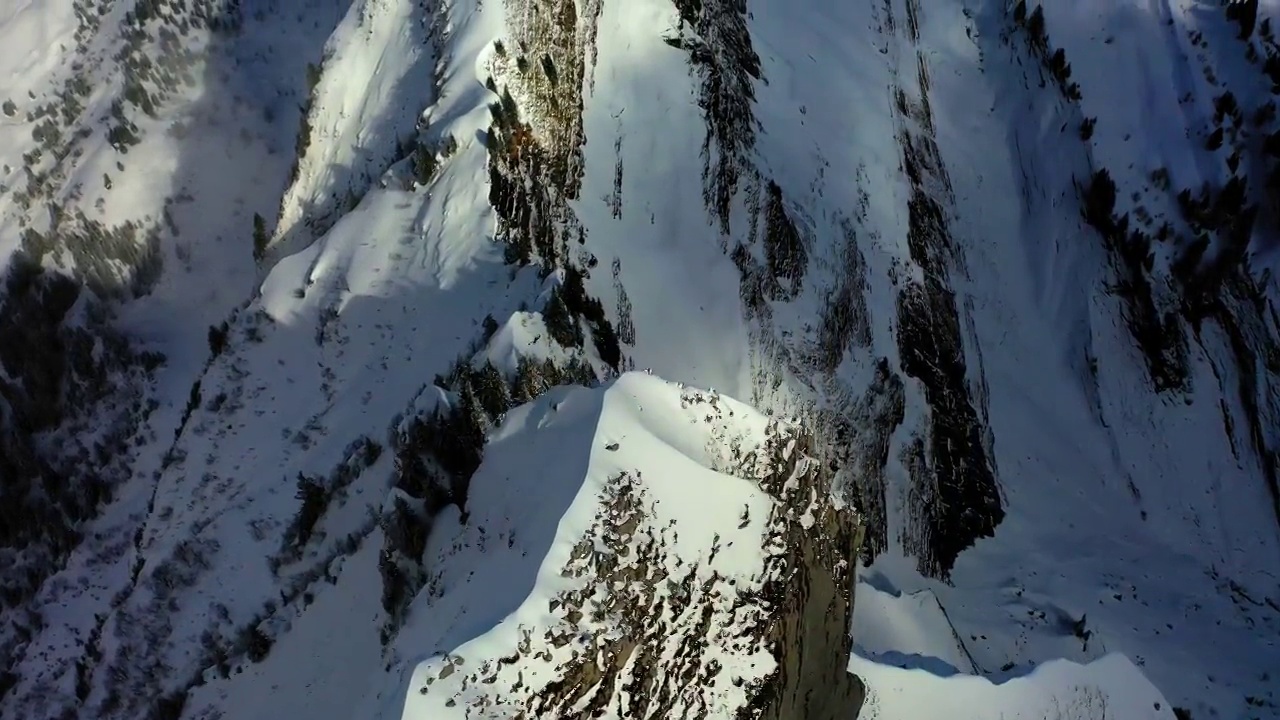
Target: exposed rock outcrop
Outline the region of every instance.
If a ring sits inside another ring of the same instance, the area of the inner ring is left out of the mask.
[[[761,486],[780,500],[773,526],[786,552],[771,558],[770,578],[761,594],[777,613],[767,631],[780,667],[753,701],[753,710],[740,712],[739,717],[778,720],[803,717],[821,720],[856,717],[866,694],[863,682],[845,668],[852,649],[849,622],[852,617],[855,558],[864,538],[865,526],[852,508],[836,503],[832,495],[832,468],[809,455],[814,449],[810,435],[790,436],[779,429],[770,442],[770,472],[761,479]]]
[[[617,471],[600,484],[594,519],[569,553],[544,613],[516,613],[509,622],[524,620],[514,635],[516,646],[505,652],[485,641],[478,646],[501,656],[478,658],[467,644],[418,667],[425,712],[436,703],[466,707],[474,718],[594,717],[607,714],[630,718],[699,718],[847,720],[857,716],[865,694],[861,681],[847,670],[855,556],[864,528],[854,509],[830,500],[834,467],[812,456],[812,439],[802,428],[757,416],[760,430],[742,433],[738,421],[751,410],[712,393],[684,389],[679,398],[681,411],[708,437],[706,455],[723,481],[713,498],[720,503],[744,502],[736,525],[700,527],[677,521],[679,495],[667,495],[683,483],[705,486],[711,479],[696,475],[649,480],[653,468]],[[586,392],[621,393],[643,382],[625,375],[614,388]],[[655,402],[654,394],[629,396]]]

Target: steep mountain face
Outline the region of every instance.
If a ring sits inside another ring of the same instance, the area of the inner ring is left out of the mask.
[[[975,0],[788,3],[768,0],[81,0],[0,8],[1,117],[0,242],[8,278],[0,302],[0,718],[509,718],[1280,717],[1280,320],[1274,279],[1280,61],[1268,2],[1059,4]]]
[[[431,657],[414,666],[404,713],[412,717],[578,717],[853,717],[862,703],[863,687],[843,666],[851,648],[846,625],[858,528],[854,511],[823,503],[831,474],[806,452],[806,439],[793,429],[717,394],[680,388],[648,376],[630,372],[603,390],[557,390],[508,414],[486,446],[484,463],[469,485],[467,522],[446,511],[427,545],[429,610],[407,632],[423,638],[416,645]],[[464,627],[495,627],[462,643]]]

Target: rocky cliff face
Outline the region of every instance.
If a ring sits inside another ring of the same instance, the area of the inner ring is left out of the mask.
[[[834,718],[857,717],[866,693],[862,680],[848,672],[842,660],[853,651],[849,628],[853,612],[853,573],[856,555],[864,540],[865,524],[853,508],[837,502],[832,490],[833,467],[808,454],[813,450],[811,435],[788,436],[779,428],[771,439],[768,476],[762,479],[762,487],[781,500],[775,542],[788,549],[769,570],[770,578],[761,594],[778,615],[764,635],[773,644],[778,667],[768,686],[752,703],[759,714],[740,713],[740,717],[777,719],[797,717]]]
[[[753,629],[741,631],[771,651],[779,667],[753,691],[737,718],[847,717],[862,704],[863,688],[840,661],[851,652],[848,628],[852,615],[852,571],[864,528],[854,508],[841,505],[832,493],[833,469],[809,457],[814,435],[809,434],[801,451],[778,439],[760,482],[780,503],[770,542],[789,549],[771,560],[759,595],[763,617]],[[494,88],[503,95],[490,136],[500,140],[491,167],[498,208],[514,208],[502,214],[514,255],[528,262],[531,256],[553,263],[569,261],[573,238],[590,247],[578,217],[562,203],[580,196],[583,92],[593,88],[600,5],[513,3],[507,5],[514,40],[496,55]],[[746,156],[754,141],[751,79],[760,75],[740,4],[699,3],[679,5],[682,34],[666,42],[689,53],[694,74],[702,77],[700,106],[706,114],[707,130],[702,150],[704,201],[728,236],[730,208],[743,172],[757,188],[761,180]],[[659,647],[673,630],[624,625],[622,646],[603,650],[614,671],[606,672],[593,664],[570,671],[539,712],[564,713],[591,694],[602,709],[619,687],[661,684],[654,678],[618,678],[618,671],[634,652],[637,667],[664,667],[665,673],[695,684],[707,654],[697,641],[686,652],[684,672],[668,658],[659,662]],[[733,253],[743,275],[743,296],[749,307],[763,309],[763,296],[784,298],[798,291],[805,269],[805,245],[776,185],[769,184],[752,219],[765,249],[764,268],[751,268],[743,243]],[[622,714],[639,717],[670,716],[675,699],[668,688]],[[619,615],[635,622],[655,600],[635,597],[617,601],[630,607]],[[615,214],[621,211],[622,160],[618,158],[615,195],[609,200]],[[522,183],[513,183],[504,165],[521,158]],[[639,556],[645,566],[662,566],[663,558]],[[560,220],[537,230],[533,218]],[[687,633],[695,639],[709,630],[705,625]],[[595,268],[596,258],[584,252],[586,268]],[[773,383],[767,371],[759,381]]]
[[[831,469],[808,454],[811,447],[801,428],[770,420],[731,399],[631,373],[604,389],[604,405],[586,482],[573,504],[594,510],[579,523],[571,509],[557,532],[567,555],[563,563],[548,557],[534,591],[511,617],[516,631],[479,637],[416,668],[421,691],[410,697],[409,712],[430,714],[456,708],[472,717],[544,717],[837,718],[855,717],[865,695],[861,682],[844,668],[851,648],[847,624],[852,610],[852,562],[863,528],[856,512],[830,502]],[[552,429],[572,420],[587,391],[574,391],[514,412],[506,424]],[[501,467],[516,435],[492,448],[491,467],[482,467],[472,488],[480,498],[507,489],[493,486],[493,467]],[[682,507],[680,491],[715,503],[715,508]],[[486,514],[472,520],[494,533],[508,521]],[[620,425],[618,413],[647,414],[636,426]],[[659,438],[684,444],[683,456],[652,441]],[[732,520],[727,523],[695,522],[698,512]],[[608,443],[612,433],[626,427],[641,431]],[[447,575],[450,557],[435,570]],[[447,592],[437,602],[449,606]],[[690,460],[706,464],[695,471]]]

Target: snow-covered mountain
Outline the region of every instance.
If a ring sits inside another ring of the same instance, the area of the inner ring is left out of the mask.
[[[12,0],[0,13],[0,519],[0,718],[5,718],[879,718],[1280,718],[1280,319],[1273,273],[1280,222],[1280,57],[1273,0],[1071,3],[983,0]]]

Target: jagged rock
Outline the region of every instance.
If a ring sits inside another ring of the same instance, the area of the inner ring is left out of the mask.
[[[729,398],[669,384],[647,374],[629,373],[601,390],[577,390],[512,411],[472,485],[484,499],[485,515],[470,521],[522,538],[533,532],[524,528],[542,512],[563,513],[554,545],[568,550],[546,556],[540,575],[558,580],[538,585],[511,618],[511,628],[446,649],[417,668],[423,691],[409,693],[409,711],[429,714],[453,699],[479,717],[567,717],[609,712],[627,718],[696,717],[847,719],[856,716],[865,692],[861,682],[844,668],[851,649],[852,573],[863,530],[858,514],[831,496],[832,473],[803,429],[772,420]],[[523,495],[521,487],[506,487],[500,470],[514,463],[542,468],[535,481],[554,497],[577,485],[563,459],[571,436],[590,437],[624,422],[641,438],[593,460],[570,508],[525,503],[525,519],[492,514]],[[467,592],[495,592],[477,579],[438,601],[440,609],[467,603]],[[560,442],[555,450],[534,451],[538,443]],[[447,572],[454,558],[443,556],[439,572]],[[727,513],[737,515],[730,524],[713,520]],[[680,496],[691,492],[701,499],[691,504]]]

